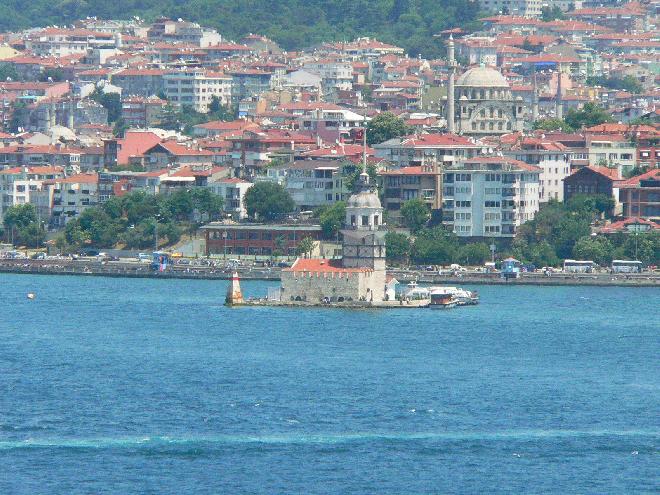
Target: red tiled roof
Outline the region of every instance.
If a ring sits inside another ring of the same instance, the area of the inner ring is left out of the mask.
[[[98,183],[98,174],[80,174],[76,175],[61,179],[55,179],[54,182],[57,183],[65,183],[69,184],[80,183],[86,183],[90,184],[94,183]]]
[[[588,168],[594,172],[613,180],[618,180],[621,178],[619,174],[618,169],[614,168],[603,167],[593,166],[589,166],[585,168]]]
[[[145,132],[127,131],[123,139],[117,141],[121,147],[117,153],[117,164],[128,164],[130,157],[140,155],[160,142],[161,138],[155,134],[150,132]]]
[[[321,273],[335,273],[339,274],[346,273],[364,273],[373,271],[372,269],[364,268],[347,268],[343,267],[340,260],[331,260],[311,258],[307,259],[303,258],[298,258],[292,267],[283,269],[283,271]]]
[[[641,180],[653,179],[660,180],[660,169],[655,168],[644,173],[627,179],[619,182],[618,186],[623,188],[638,187]]]
[[[653,221],[638,217],[632,217],[620,221],[614,222],[609,225],[602,227],[600,230],[601,233],[610,233],[621,232],[627,230],[627,225],[635,225],[639,224],[644,225],[648,225],[650,228],[650,230],[660,230],[660,224]]]

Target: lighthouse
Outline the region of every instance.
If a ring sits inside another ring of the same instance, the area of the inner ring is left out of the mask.
[[[235,271],[232,275],[230,283],[228,287],[225,304],[230,306],[243,304],[243,300],[238,273]]]

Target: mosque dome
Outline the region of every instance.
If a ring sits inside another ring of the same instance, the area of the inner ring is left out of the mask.
[[[498,71],[492,68],[482,66],[469,69],[458,78],[456,84],[458,86],[495,88],[509,88],[509,85],[504,76]]]
[[[366,191],[363,190],[350,196],[347,202],[347,208],[382,208],[381,203],[376,192]]]

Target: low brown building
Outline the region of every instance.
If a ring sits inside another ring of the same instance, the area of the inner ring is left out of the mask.
[[[232,256],[239,255],[262,256],[283,255],[292,256],[296,255],[296,250],[301,240],[308,237],[316,241],[320,239],[322,231],[320,225],[293,225],[271,224],[229,224],[218,222],[212,222],[202,227],[206,242],[206,255],[221,255]]]

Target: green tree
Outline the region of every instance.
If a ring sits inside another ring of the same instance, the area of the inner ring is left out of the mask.
[[[295,204],[289,193],[280,185],[272,182],[258,182],[247,190],[244,200],[248,215],[254,218],[258,218],[271,221],[277,219],[283,215],[294,211]]]
[[[403,222],[404,225],[412,231],[416,232],[426,225],[430,217],[430,211],[427,205],[420,198],[416,198],[404,202],[400,211]]]
[[[470,265],[481,265],[492,257],[490,251],[488,244],[481,243],[471,243],[460,246],[456,253],[454,261],[461,264]]]
[[[547,6],[543,6],[541,12],[541,17],[542,21],[547,22],[557,20],[561,20],[565,18],[563,11],[557,6],[554,6],[551,8]]]
[[[116,137],[124,137],[126,130],[128,130],[129,126],[128,125],[124,119],[120,117],[115,123],[114,127],[113,128],[113,135]]]
[[[367,142],[369,145],[381,143],[390,139],[410,134],[411,130],[405,123],[403,119],[390,112],[383,112],[374,117],[367,125]]]
[[[313,250],[315,246],[315,241],[311,237],[307,236],[300,240],[296,248],[296,254],[299,256],[307,257],[307,255],[310,255]]]
[[[89,97],[104,107],[108,113],[108,122],[113,123],[117,121],[121,118],[122,108],[121,97],[119,93],[113,93],[115,92],[107,93],[103,92],[101,88],[97,87],[91,94]]]
[[[537,267],[551,266],[553,267],[559,265],[559,259],[556,254],[555,250],[547,241],[543,240],[531,247],[529,255],[524,258],[533,264]]]
[[[18,238],[20,239],[20,243],[28,247],[33,248],[40,247],[46,239],[46,232],[43,225],[38,222],[34,222],[24,227],[19,229],[19,233]]]
[[[564,119],[566,123],[574,129],[580,129],[584,127],[589,127],[613,121],[612,115],[601,107],[591,102],[587,102],[581,110],[570,109]]]
[[[46,68],[40,75],[38,79],[43,82],[50,82],[48,81],[57,82],[61,82],[65,80],[64,72],[61,68],[57,67],[58,68]]]
[[[591,260],[602,266],[606,266],[610,264],[612,260],[612,255],[613,247],[609,240],[602,236],[585,236],[577,240],[573,249],[573,256],[579,260]]]
[[[411,252],[411,258],[416,263],[449,264],[453,261],[455,254],[458,249],[458,240],[455,234],[448,232],[441,227],[437,227],[432,229],[425,229],[419,232],[414,241]]]
[[[336,237],[338,232],[344,225],[346,213],[346,203],[340,200],[322,211],[319,216],[319,222],[323,231],[324,237],[328,239]]]
[[[3,223],[6,230],[17,229],[21,229],[38,222],[38,217],[36,207],[32,204],[29,203],[11,206],[7,210],[4,215]]]
[[[411,242],[409,237],[402,233],[388,231],[385,236],[386,248],[386,257],[388,261],[406,263],[410,256],[411,252]]]
[[[565,132],[571,132],[575,130],[563,120],[554,118],[547,118],[538,120],[533,123],[533,128],[538,130],[553,131],[559,130]]]
[[[15,81],[19,81],[20,77],[14,65],[9,63],[0,63],[0,81],[4,82],[5,81],[10,80]]]

